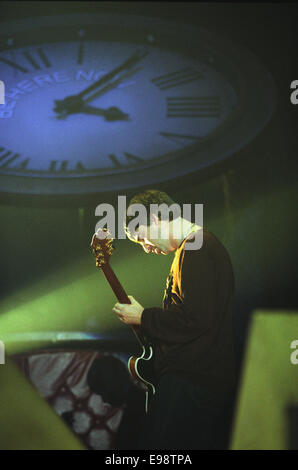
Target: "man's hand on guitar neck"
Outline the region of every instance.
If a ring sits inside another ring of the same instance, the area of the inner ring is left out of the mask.
[[[144,309],[141,304],[138,303],[132,295],[127,295],[132,304],[122,304],[117,302],[112,310],[118,317],[123,323],[130,325],[140,325],[141,321],[142,313]]]

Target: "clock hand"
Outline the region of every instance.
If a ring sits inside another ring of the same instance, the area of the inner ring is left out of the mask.
[[[94,107],[89,105],[84,104],[81,109],[75,112],[77,112],[96,115],[100,116],[104,116],[106,120],[110,121],[119,120],[129,120],[129,115],[125,113],[122,112],[119,108],[115,107],[111,107],[106,109]],[[68,114],[69,113],[65,112],[56,117],[58,118],[56,119],[61,119],[65,118]]]
[[[117,67],[112,71],[102,77],[97,81],[78,94],[78,96],[83,97],[83,96],[97,88],[106,82],[110,81],[110,80],[123,70],[132,68],[132,67],[147,55],[148,55],[148,51],[137,50],[131,57],[127,59],[124,63]]]
[[[81,112],[89,114],[100,115],[104,116],[107,121],[122,120],[129,120],[129,115],[125,113],[122,112],[119,108],[115,107],[109,107],[108,109],[104,109],[98,108],[88,105],[84,105],[81,111]]]
[[[59,107],[59,111],[57,107],[53,110],[59,113],[61,117],[65,118],[69,114],[80,112],[85,104],[90,101],[117,87],[123,80],[123,79],[128,78],[138,72],[138,71],[144,67],[138,67],[138,68],[126,73],[121,75],[120,77],[115,80],[99,90],[84,100],[77,96],[69,96],[63,100],[63,107]]]
[[[94,99],[99,96],[100,96],[113,89],[117,87],[123,80],[123,79],[128,78],[135,74],[144,67],[139,67],[131,71],[121,75],[121,76],[112,82],[108,84],[104,87],[94,93],[90,96],[85,99],[83,103],[86,103]]]
[[[129,58],[123,63],[107,74],[102,77],[94,83],[76,95],[72,95],[67,97],[63,100],[55,100],[56,107],[55,105],[54,111],[59,113],[65,111],[65,110],[71,112],[73,108],[74,110],[82,106],[83,101],[83,97],[92,91],[98,88],[115,77],[123,70],[132,68],[132,67],[149,53],[145,51],[138,50]],[[126,74],[121,78],[123,79]]]
[[[98,108],[88,105],[84,105],[81,110],[81,112],[89,114],[99,115],[100,116],[104,116],[106,120],[110,121],[119,120],[127,120],[129,119],[129,115],[125,113],[122,112],[119,108],[115,107],[110,107],[106,109]]]

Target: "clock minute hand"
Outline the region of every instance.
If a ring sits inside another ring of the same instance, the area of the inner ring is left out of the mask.
[[[137,72],[143,68],[144,67],[139,67],[120,76],[120,77],[108,84],[104,87],[94,92],[91,96],[87,97],[83,100],[83,103],[86,103],[102,95],[115,88],[125,79],[131,77],[131,76],[136,74]]]
[[[134,54],[120,65],[110,72],[102,77],[94,83],[79,93],[77,96],[82,98],[85,95],[99,87],[110,80],[117,75],[123,70],[132,68],[133,66],[141,60],[147,55],[148,55],[148,52],[146,51],[137,50]]]

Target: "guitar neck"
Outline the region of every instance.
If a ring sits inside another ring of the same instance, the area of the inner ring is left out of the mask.
[[[125,304],[129,304],[131,303],[127,295],[120,282],[115,274],[113,270],[107,262],[102,268],[101,268],[115,295],[119,302]],[[145,345],[148,341],[144,335],[139,327],[135,325],[130,325],[135,335],[141,346]]]

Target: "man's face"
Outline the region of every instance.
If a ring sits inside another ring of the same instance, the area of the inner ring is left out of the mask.
[[[130,239],[135,242],[141,245],[146,253],[150,253],[167,255],[171,251],[169,241],[168,239],[160,239],[160,225],[155,223],[149,226],[142,225],[141,224],[134,234]]]

